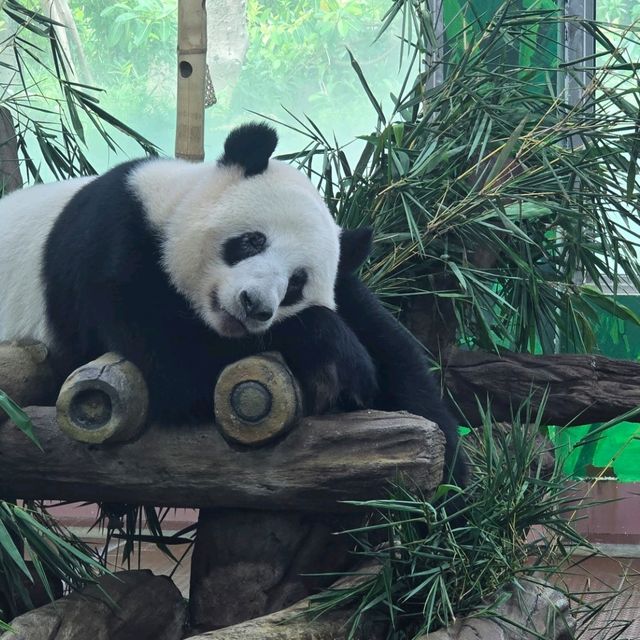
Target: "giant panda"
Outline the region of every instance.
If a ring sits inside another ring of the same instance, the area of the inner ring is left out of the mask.
[[[108,351],[116,351],[139,366],[149,387],[151,418],[163,422],[199,420],[212,416],[212,389],[221,370],[229,363],[259,351],[276,350],[281,353],[303,388],[307,410],[312,413],[363,408],[406,410],[435,421],[446,434],[446,460],[455,479],[464,481],[465,464],[453,461],[457,445],[457,426],[443,403],[422,352],[408,332],[388,313],[355,274],[371,250],[371,230],[341,230],[308,178],[288,164],[270,158],[278,142],[275,130],[263,123],[249,123],[233,130],[226,139],[222,156],[214,165],[167,159],[145,159],[124,163],[101,175],[30,187],[0,199],[0,340],[34,338],[48,344],[61,376]]]

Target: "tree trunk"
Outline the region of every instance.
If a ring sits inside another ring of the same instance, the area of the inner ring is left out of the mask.
[[[208,43],[207,60],[215,88],[217,93],[225,93],[230,96],[238,80],[249,44],[248,26],[246,12],[246,0],[207,0],[208,9],[207,36]]]
[[[11,113],[7,107],[0,107],[0,194],[6,194],[21,188],[23,185],[18,156],[18,149],[17,145],[18,139]]]

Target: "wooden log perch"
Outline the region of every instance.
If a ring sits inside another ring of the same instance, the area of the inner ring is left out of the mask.
[[[108,353],[77,369],[66,379],[60,391],[56,405],[58,426],[70,437],[81,442],[92,443],[123,442],[137,437],[144,427],[147,419],[149,402],[147,386],[141,373],[131,362],[114,353]]]
[[[56,383],[47,348],[44,344],[33,341],[17,341],[15,342],[0,342],[0,389],[6,393],[18,404],[22,406],[51,404],[55,401],[56,393]]]
[[[640,406],[640,363],[607,358],[602,356],[564,354],[540,356],[502,351],[498,354],[481,351],[464,351],[452,350],[445,367],[445,383],[467,423],[473,426],[482,423],[475,396],[485,405],[489,398],[493,416],[498,421],[511,421],[512,407],[516,408],[531,395],[534,408],[548,388],[549,394],[543,417],[545,423],[564,426],[606,421]],[[640,414],[630,420],[640,421]]]
[[[216,423],[226,437],[231,441],[246,445],[261,445],[283,435],[298,422],[302,414],[302,396],[297,382],[279,354],[265,353],[241,360],[228,366],[221,374],[216,385],[214,402]]]
[[[233,448],[211,424],[197,427],[151,428],[134,442],[93,446],[71,440],[58,428],[54,407],[31,407],[26,410],[34,425],[34,433],[45,451],[39,451],[28,438],[8,421],[0,425],[0,495],[29,499],[59,499],[77,501],[105,501],[163,506],[215,508],[224,507],[330,512],[348,508],[337,501],[377,498],[384,495],[389,481],[400,475],[429,496],[442,478],[444,437],[436,425],[424,419],[404,412],[392,413],[372,411],[304,418],[298,427],[276,443],[262,448]]]
[[[534,640],[541,637],[551,640],[559,640],[572,637],[576,622],[569,612],[569,602],[564,594],[541,581],[537,582],[522,580],[520,586],[499,592],[495,598],[496,605],[492,613],[488,605],[488,614],[482,617],[470,617],[460,619],[450,627],[421,636],[419,640]],[[189,640],[346,640],[349,631],[353,608],[347,607],[331,611],[319,617],[312,617],[304,615],[310,606],[310,601],[305,599],[284,610],[222,629],[193,636]],[[381,623],[375,624],[365,619],[364,624],[355,637],[361,640],[377,640],[387,637],[386,626]],[[350,587],[367,578],[374,570],[368,569],[363,576],[352,576],[341,579],[332,586],[332,590]],[[509,619],[513,624],[504,621]]]

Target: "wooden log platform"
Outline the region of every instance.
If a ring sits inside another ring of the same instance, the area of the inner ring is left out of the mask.
[[[26,410],[34,425],[34,432],[43,448],[42,452],[9,421],[0,422],[0,496],[30,499],[56,499],[76,501],[104,501],[162,506],[212,508],[292,509],[310,512],[328,512],[349,509],[338,501],[380,498],[391,480],[401,476],[428,496],[442,480],[444,437],[436,424],[405,412],[391,413],[371,411],[303,418],[298,426],[275,444],[257,448],[241,447],[228,443],[213,424],[190,427],[160,428],[153,425],[135,442],[91,445],[71,440],[58,427],[55,408],[31,407]]]

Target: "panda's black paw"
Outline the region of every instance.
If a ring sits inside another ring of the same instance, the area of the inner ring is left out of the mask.
[[[346,411],[373,407],[378,388],[375,365],[369,353],[351,329],[335,312],[323,307],[311,307],[275,326],[271,333],[271,348],[280,351],[300,384],[304,396],[306,413],[314,415],[334,411]]]
[[[315,415],[338,411],[348,411],[372,407],[378,390],[376,374],[374,363],[364,348],[360,346],[355,353],[353,349],[347,354],[333,354],[334,357],[327,358],[313,366],[308,366],[297,376],[301,385],[305,401],[305,409],[308,414]]]

